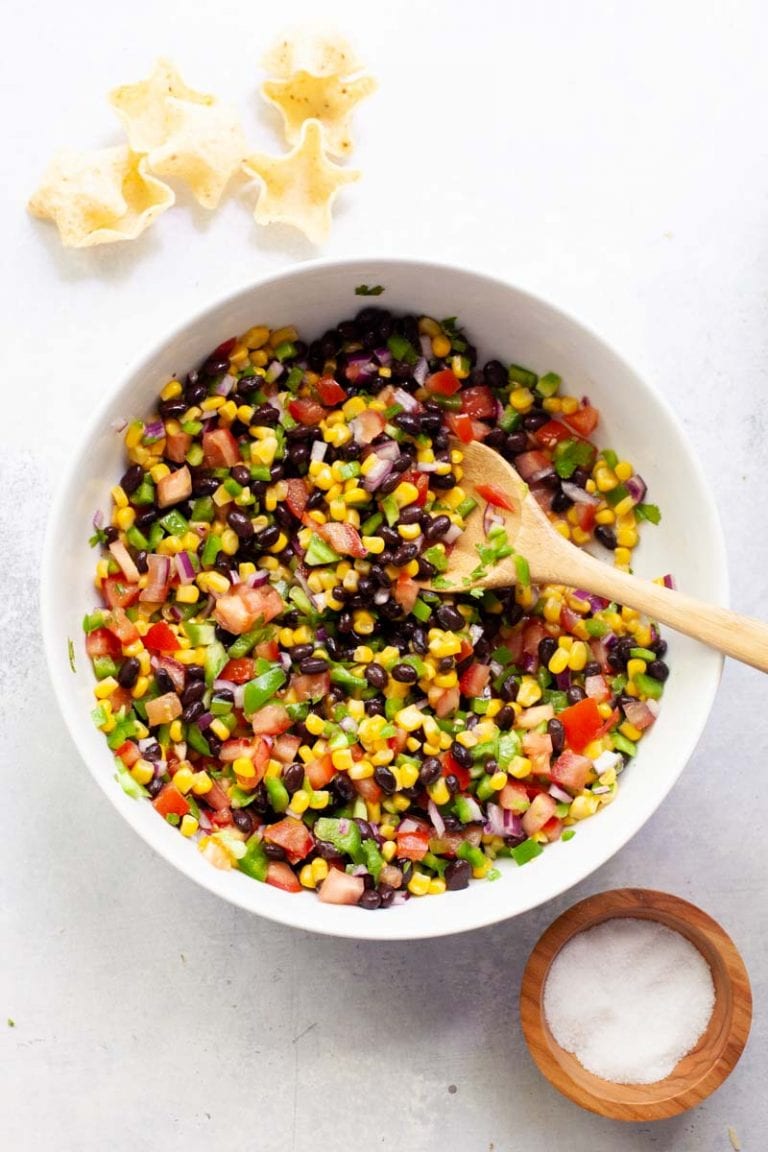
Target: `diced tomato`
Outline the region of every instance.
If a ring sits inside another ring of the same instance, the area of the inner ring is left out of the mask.
[[[152,727],[171,722],[181,715],[182,709],[181,701],[175,692],[169,692],[146,702],[147,723]]]
[[[301,744],[301,739],[297,736],[292,736],[285,733],[277,735],[272,747],[271,754],[274,758],[284,763],[292,763],[295,759],[296,755]]]
[[[271,743],[260,736],[256,736],[252,741],[242,738],[235,738],[225,741],[222,745],[219,756],[222,761],[231,763],[240,758],[250,759],[256,772],[256,777],[248,777],[249,787],[255,787],[262,778],[268,761],[270,757]]]
[[[214,615],[219,624],[234,634],[241,634],[250,630],[260,618],[266,623],[285,610],[285,605],[276,590],[268,585],[257,588],[251,588],[246,585],[238,584],[231,593],[222,596],[217,600]]]
[[[224,828],[233,826],[234,822],[231,809],[228,807],[213,812],[209,817],[211,824],[216,828]]]
[[[418,493],[414,505],[422,508],[426,503],[429,487],[429,478],[427,474],[416,471],[409,471],[403,479],[406,479],[416,487]]]
[[[105,624],[105,628],[117,637],[122,645],[129,645],[139,639],[139,633],[134,623],[128,617],[122,607],[116,605],[109,615]]]
[[[165,817],[170,814],[175,814],[182,817],[190,811],[190,806],[184,795],[177,788],[172,782],[165,785],[152,802],[156,810],[161,816]]]
[[[600,739],[616,725],[619,723],[620,715],[618,708],[614,708],[611,714],[603,723],[597,731],[595,735],[595,739]]]
[[[495,507],[506,509],[510,511],[515,511],[517,507],[516,503],[511,495],[507,493],[497,485],[493,484],[480,484],[476,486],[477,493],[482,497],[490,504]]]
[[[613,677],[614,673],[608,661],[608,650],[603,640],[599,638],[592,638],[589,643],[592,660],[598,663],[604,676]]]
[[[533,666],[530,671],[535,672],[538,670],[539,662],[538,651],[540,642],[548,634],[544,625],[540,620],[531,620],[524,626],[521,652],[528,657]]]
[[[453,687],[439,691],[439,696],[433,701],[431,694],[428,693],[430,703],[434,708],[437,718],[445,718],[458,709],[460,700],[460,695],[458,687]]]
[[[461,412],[448,412],[446,416],[446,421],[453,434],[465,444],[475,441],[481,441],[485,439],[490,430],[489,426],[472,418],[468,414]]]
[[[306,767],[306,774],[313,789],[320,790],[324,788],[328,784],[335,774],[335,770],[329,753],[319,758],[309,762]]]
[[[599,422],[599,410],[588,404],[585,404],[575,412],[567,415],[563,414],[563,420],[581,436],[587,438],[593,433]]]
[[[140,590],[137,584],[129,583],[122,574],[108,577],[101,582],[101,593],[105,603],[110,608],[125,608],[135,603],[139,596]]]
[[[227,793],[218,781],[213,781],[212,787],[201,797],[207,806],[215,812],[220,813],[229,812],[230,808],[230,803]]]
[[[416,861],[423,859],[429,849],[429,835],[427,830],[415,830],[396,834],[397,856]]]
[[[589,758],[566,749],[553,763],[551,769],[552,780],[560,787],[575,795],[581,791],[585,786],[592,770],[592,762]]]
[[[232,659],[227,662],[220,673],[220,678],[238,684],[242,684],[246,683],[253,678],[255,661],[249,657],[241,657],[243,658]]]
[[[563,424],[557,420],[550,420],[534,432],[534,438],[540,445],[551,450],[561,441],[574,438],[572,432]]]
[[[351,420],[350,424],[356,443],[366,445],[370,443],[382,433],[385,427],[385,418],[376,410],[366,409]]]
[[[539,506],[545,513],[550,513],[554,494],[554,489],[545,483],[532,483],[529,485],[531,494],[534,498]]]
[[[258,643],[253,650],[255,657],[271,661],[276,661],[279,656],[279,645],[276,639],[270,639]]]
[[[641,732],[653,724],[656,718],[654,714],[645,702],[638,700],[627,701],[622,706],[627,720]]]
[[[445,752],[442,758],[443,767],[442,772],[443,777],[453,775],[458,781],[460,790],[463,791],[467,789],[471,781],[471,776],[469,770],[460,765],[450,752]]]
[[[368,803],[377,803],[381,801],[383,794],[382,790],[373,778],[372,777],[354,781],[354,787],[360,797]]]
[[[330,522],[317,527],[317,533],[340,555],[344,555],[362,558],[366,556],[366,550],[362,543],[360,535],[352,525],[344,523]]]
[[[266,883],[283,891],[294,893],[301,892],[301,884],[288,863],[284,861],[270,861],[267,868]]]
[[[598,704],[609,699],[611,694],[610,688],[602,674],[596,674],[591,676],[586,677],[584,683],[584,689],[587,696],[593,698]]]
[[[401,728],[397,727],[394,735],[387,739],[388,747],[398,754],[404,750],[408,739],[408,733]]]
[[[155,653],[168,654],[176,651],[179,647],[179,641],[169,626],[169,625],[162,621],[151,626],[144,638],[144,644],[147,649]]]
[[[474,419],[492,419],[496,418],[497,404],[496,399],[491,389],[486,385],[476,385],[464,389],[461,393],[462,411]]]
[[[213,351],[208,358],[208,362],[220,361],[228,357],[234,348],[237,341],[235,336],[224,341],[218,346]]]
[[[192,435],[182,432],[178,432],[170,435],[166,434],[166,441],[163,455],[175,463],[183,463],[185,459],[192,442]]]
[[[314,838],[303,821],[292,817],[286,817],[277,823],[266,826],[264,830],[264,841],[277,845],[283,849],[289,862],[293,865],[308,855],[314,846]]]
[[[581,616],[566,605],[563,605],[560,612],[559,621],[561,629],[567,633],[572,633],[576,625],[581,623]]]
[[[529,808],[522,816],[522,823],[523,829],[527,836],[531,836],[542,828],[554,815],[556,807],[556,800],[546,792],[541,792],[534,797]]]
[[[187,499],[192,494],[192,480],[189,468],[185,465],[184,466],[160,478],[156,485],[156,496],[158,507],[165,508],[177,504]]]
[[[348,395],[333,377],[321,377],[317,382],[315,387],[322,405],[331,406],[341,403],[346,400]]]
[[[133,704],[133,700],[130,690],[118,687],[110,695],[109,699],[112,706],[113,714],[117,714],[122,709],[129,710]]]
[[[356,905],[364,892],[364,879],[360,876],[353,876],[336,868],[331,868],[326,878],[322,883],[318,891],[318,897],[321,902],[339,905]]]
[[[177,693],[181,694],[184,690],[186,683],[186,672],[183,665],[169,656],[157,655],[155,661],[158,670],[161,669],[166,672],[172,682],[174,688]]]
[[[420,586],[413,578],[400,571],[396,582],[392,590],[392,594],[404,612],[408,613],[412,610],[420,591]]]
[[[587,697],[558,713],[558,718],[563,725],[568,746],[576,752],[581,752],[594,739],[603,722],[599,712],[597,704],[593,698]]]
[[[531,730],[526,732],[523,738],[522,743],[523,751],[525,756],[531,758],[542,756],[549,758],[552,754],[553,749],[551,736],[547,733],[536,732]]]
[[[491,669],[489,665],[474,662],[462,673],[459,683],[461,693],[467,697],[479,697],[490,680]]]
[[[286,503],[292,515],[296,518],[300,520],[304,513],[310,495],[307,483],[304,479],[296,478],[286,480],[287,488]]]
[[[562,821],[556,817],[551,817],[542,827],[540,830],[545,836],[550,843],[559,839],[562,833],[563,827]]]
[[[117,637],[106,626],[94,630],[86,635],[86,647],[87,655],[92,659],[96,657],[109,656],[114,658],[121,657],[122,647]]]
[[[596,509],[594,504],[588,503],[577,503],[572,506],[576,517],[577,526],[585,532],[590,532],[595,524]]]
[[[296,399],[289,402],[288,407],[291,416],[299,423],[305,426],[316,426],[326,415],[326,409],[319,403],[311,399]]]
[[[291,720],[285,707],[277,702],[266,705],[253,715],[251,723],[255,734],[272,735],[278,735],[288,730],[291,725]]]
[[[140,759],[141,754],[136,744],[132,741],[128,740],[119,746],[115,753],[122,761],[125,767],[129,768]]]
[[[239,446],[235,438],[228,428],[217,428],[202,435],[203,465],[208,468],[232,467],[241,462]]]
[[[425,386],[426,390],[432,393],[440,395],[449,396],[453,395],[461,388],[461,383],[457,376],[449,369],[444,369],[428,376],[425,382]]]
[[[513,462],[514,467],[523,480],[528,481],[546,474],[552,470],[552,463],[551,456],[547,452],[533,449],[516,456]]]
[[[324,673],[294,675],[290,682],[290,687],[295,694],[298,702],[326,697],[330,689],[330,672],[322,672]]]
[[[515,780],[509,780],[503,789],[499,792],[497,801],[501,807],[514,812],[520,814],[527,810],[530,804],[525,786],[522,783]]]
[[[554,717],[554,707],[550,704],[546,704],[528,708],[518,715],[516,722],[516,726],[524,729],[533,729],[543,722],[547,722]]]

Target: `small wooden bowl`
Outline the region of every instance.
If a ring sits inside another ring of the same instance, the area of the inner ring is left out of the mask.
[[[734,1068],[746,1044],[751,1022],[752,1000],[747,970],[732,940],[714,920],[694,905],[669,894],[643,889],[618,889],[591,896],[566,911],[543,934],[530,955],[522,980],[520,1006],[523,1031],[532,1056],[540,1071],[560,1092],[584,1108],[608,1118],[631,1122],[655,1120],[672,1117],[700,1103],[723,1083]],[[695,1048],[684,1057],[666,1079],[650,1084],[626,1085],[606,1081],[585,1070],[575,1057],[557,1044],[546,1022],[543,1006],[543,992],[550,966],[562,947],[577,933],[615,917],[649,918],[687,937],[699,950],[710,965],[717,998],[707,1030]]]

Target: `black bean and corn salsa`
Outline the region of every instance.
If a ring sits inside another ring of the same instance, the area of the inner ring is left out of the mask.
[[[96,586],[103,603],[84,619],[87,649],[96,676],[94,721],[105,734],[126,793],[145,798],[217,868],[233,869],[290,892],[315,889],[321,901],[375,909],[467,887],[470,878],[494,880],[503,856],[522,866],[614,799],[620,774],[655,718],[668,674],[665,640],[638,613],[577,589],[530,585],[522,562],[513,589],[436,594],[423,584],[444,581],[451,547],[473,514],[488,517],[486,565],[509,548],[493,510],[507,498],[491,488],[484,508],[462,490],[462,444],[481,439],[513,463],[561,534],[582,546],[596,539],[628,570],[642,520],[659,520],[631,463],[591,442],[600,414],[587,400],[564,394],[560,378],[493,359],[483,364],[458,322],[367,307],[307,344],[294,327],[257,326],[216,348],[196,370],[164,384],[155,413],[126,427],[127,468],[113,490],[109,526],[95,516]]]

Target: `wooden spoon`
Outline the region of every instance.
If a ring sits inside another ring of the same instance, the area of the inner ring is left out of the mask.
[[[558,534],[516,470],[495,451],[478,442],[460,446],[464,454],[462,488],[483,507],[489,502],[482,493],[484,486],[493,485],[510,498],[514,511],[494,507],[493,512],[503,519],[507,536],[516,553],[526,558],[533,583],[556,583],[585,590],[639,611],[650,617],[760,670],[768,671],[768,625],[617,570],[586,553]],[[514,556],[506,557],[494,564],[486,565],[484,574],[472,576],[480,564],[476,545],[487,542],[480,510],[470,516],[465,530],[448,557],[448,569],[438,586],[435,592],[462,592],[474,587],[492,588],[509,587],[518,581]]]

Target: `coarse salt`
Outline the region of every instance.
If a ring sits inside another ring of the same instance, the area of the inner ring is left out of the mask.
[[[617,1083],[648,1084],[665,1078],[683,1056],[693,1049],[705,1031],[714,1009],[715,993],[710,967],[698,949],[684,936],[651,920],[621,917],[608,920],[573,937],[557,955],[548,973],[543,999],[545,1018],[556,1042],[575,1056],[584,1068],[603,1079]]]

